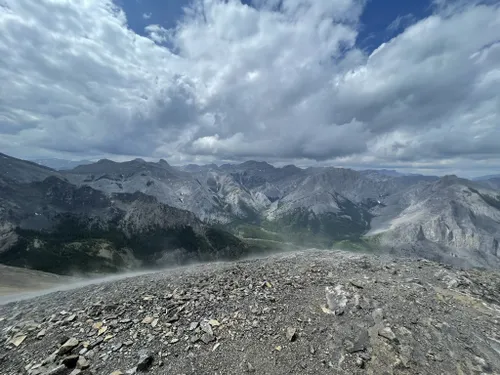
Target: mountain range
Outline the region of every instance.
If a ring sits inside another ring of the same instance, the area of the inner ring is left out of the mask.
[[[301,168],[291,165],[278,168],[263,161],[247,161],[240,164],[171,166],[167,161],[149,162],[139,159],[119,163],[107,159],[61,171],[1,154],[0,159],[0,262],[60,273],[102,271],[215,259],[232,259],[260,251],[284,250],[313,247],[330,249],[341,248],[356,251],[384,252],[425,258],[462,266],[500,267],[500,187],[495,178],[472,181],[453,176],[442,177],[400,174],[394,171],[377,170],[357,171],[342,168],[322,167]]]

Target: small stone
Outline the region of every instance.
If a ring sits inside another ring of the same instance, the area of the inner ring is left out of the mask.
[[[363,368],[365,367],[365,363],[363,359],[361,357],[357,357],[356,360],[356,364],[359,368]]]
[[[155,319],[151,322],[151,326],[154,328],[156,327],[159,321],[159,319],[157,318]]]
[[[110,375],[123,375],[123,372],[119,370],[115,370],[117,371],[113,371]]]
[[[179,316],[178,314],[174,314],[174,315],[170,317],[167,319],[167,323],[171,323],[175,322],[179,320]]]
[[[310,345],[309,347],[309,351],[311,355],[314,355],[315,353],[315,349],[313,345]]]
[[[13,337],[9,342],[9,343],[14,345],[15,347],[19,347],[26,338],[28,336],[21,334]]]
[[[82,370],[78,369],[73,369],[73,371],[68,375],[80,375],[82,372]]]
[[[79,356],[78,360],[76,364],[77,369],[87,369],[90,365],[89,361],[84,357],[83,356]]]
[[[359,289],[363,289],[364,287],[362,283],[360,281],[356,280],[350,280],[350,284]]]
[[[354,353],[366,350],[369,343],[369,334],[367,330],[363,330],[358,336],[356,340],[347,350],[348,353]]]
[[[192,331],[196,329],[198,327],[199,323],[200,322],[191,322],[189,328],[190,331]]]
[[[380,329],[378,333],[379,335],[380,336],[392,341],[396,340],[396,336],[390,327],[385,327],[381,329]]]
[[[246,363],[247,367],[247,372],[252,373],[256,372],[255,371],[255,369],[250,362],[248,362]]]
[[[201,340],[206,344],[207,344],[215,340],[215,336],[212,334],[208,333],[204,333],[201,337]]]
[[[150,316],[146,316],[142,321],[143,324],[151,324],[153,322],[154,318]]]
[[[200,339],[200,337],[196,335],[194,337],[193,335],[190,339],[190,342],[193,343],[195,343],[199,341]]]
[[[62,363],[68,368],[72,368],[76,367],[77,362],[79,358],[79,355],[71,355],[64,358],[63,357]]]
[[[213,319],[209,320],[209,322],[210,326],[214,327],[215,326],[220,326],[220,324],[217,320]]]
[[[372,317],[376,324],[382,323],[382,322],[384,318],[384,314],[382,309],[380,308],[376,308],[372,313]]]
[[[222,344],[220,343],[216,343],[213,348],[212,351],[214,351]]]
[[[202,321],[200,324],[200,328],[206,333],[210,335],[213,335],[213,331],[211,326],[208,321]]]
[[[46,329],[41,329],[43,330],[39,331],[36,337],[37,339],[41,339],[42,337],[46,335]]]
[[[63,334],[63,335],[58,336],[58,339],[57,340],[60,345],[64,344],[64,343],[70,339],[70,337]]]
[[[56,361],[56,355],[57,354],[53,353],[42,361],[42,366],[44,366],[48,364],[52,363]]]
[[[325,288],[327,304],[328,309],[332,311],[337,315],[342,315],[346,306],[348,301],[347,296],[348,298],[348,293],[344,290],[344,286],[340,284],[333,288],[328,286]]]
[[[329,314],[330,315],[335,313],[327,307],[323,305],[321,307],[322,311],[326,314]]]
[[[151,366],[154,360],[154,358],[152,354],[145,350],[141,350],[139,353],[139,360],[136,366],[138,371],[142,372],[146,372]]]
[[[103,322],[97,322],[93,324],[93,328],[98,330],[99,329],[103,326]]]
[[[291,342],[295,341],[297,337],[296,332],[296,328],[292,327],[288,327],[286,330],[286,338]]]
[[[98,331],[98,336],[102,335],[103,333],[107,331],[107,326],[102,326]]]
[[[72,322],[76,319],[77,315],[75,314],[73,314],[69,316],[66,320],[68,322]]]
[[[75,338],[70,338],[59,348],[58,353],[59,355],[63,355],[69,352],[79,345],[79,341]]]

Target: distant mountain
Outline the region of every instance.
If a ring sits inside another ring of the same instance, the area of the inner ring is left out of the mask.
[[[22,183],[42,180],[53,175],[60,175],[55,170],[32,162],[16,158],[0,153],[0,185],[3,180],[5,184],[7,181],[15,183]]]
[[[456,258],[469,264],[500,267],[500,193],[493,190],[486,189],[477,183],[454,176],[446,176],[434,182],[415,185],[384,199],[384,204],[375,208],[372,212],[374,216],[368,237],[385,247],[391,247],[397,252],[403,252],[411,255],[416,254],[423,257],[453,263]]]
[[[69,160],[54,158],[47,158],[45,159],[36,159],[32,161],[38,164],[57,170],[65,170],[72,169],[80,165],[90,164],[94,162],[87,160]]]
[[[365,174],[370,174],[375,173],[385,175],[385,176],[396,177],[404,176],[405,174],[395,171],[397,170],[379,169],[372,169],[370,170],[364,170],[360,171],[360,173]]]
[[[471,180],[475,181],[483,181],[492,179],[496,179],[500,178],[500,174],[490,174],[492,175],[488,175],[476,177]]]
[[[496,190],[500,190],[500,177],[495,177],[487,180],[481,181],[482,184],[492,189]]]
[[[88,186],[103,191],[108,194],[115,193],[133,193],[138,191],[156,197],[160,202],[176,208],[188,210],[194,213],[203,221],[222,223],[230,221],[230,214],[225,209],[207,184],[203,183],[192,174],[181,170],[170,165],[164,160],[157,162],[149,162],[139,159],[121,163],[105,159],[92,164],[79,166],[69,171],[64,171],[64,177],[77,186]]]
[[[36,174],[32,182],[10,180],[4,184],[0,184],[0,262],[9,265],[25,267],[59,273],[84,272],[107,272],[137,267],[179,264],[192,261],[224,259],[232,259],[249,253],[248,245],[227,232],[203,223],[191,212],[175,208],[161,203],[153,196],[140,193],[105,193],[87,186],[78,187],[60,178],[54,170],[54,175],[42,179]],[[27,172],[21,175],[26,177],[33,169],[32,163],[26,163]],[[11,170],[0,169],[0,176],[11,174]],[[20,173],[19,160],[10,160],[9,166],[16,164]]]
[[[179,166],[179,169],[186,172],[194,173],[212,170],[218,170],[219,167],[215,164],[200,165],[194,164],[189,164],[187,165]]]
[[[490,176],[486,176],[475,178],[474,181],[478,182],[482,186],[491,189],[496,190],[500,190],[500,175],[488,175]]]
[[[110,230],[124,235],[130,213],[140,207],[140,225],[137,233],[148,232],[159,226],[163,231],[179,225],[195,228],[222,228],[237,236],[244,254],[250,248],[274,250],[301,247],[339,248],[369,251],[386,251],[412,256],[419,256],[459,265],[499,266],[500,216],[500,191],[494,186],[495,180],[471,181],[452,176],[440,177],[417,175],[401,175],[390,172],[373,170],[365,171],[329,167],[301,168],[291,165],[278,168],[266,162],[252,160],[237,164],[173,167],[164,160],[152,163],[137,159],[126,162],[115,162],[107,159],[61,172],[5,156],[0,162],[9,167],[0,170],[0,185],[4,188],[0,202],[0,211],[11,218],[1,226],[4,232],[12,234],[12,228],[33,229],[25,223],[41,225],[33,230],[45,230],[45,225],[55,228],[50,218],[57,214],[80,215],[81,205],[85,206],[84,222],[95,220],[102,226],[106,223],[114,223]],[[43,183],[67,185],[64,191],[73,191],[75,195],[60,194],[69,201],[61,212],[61,204],[54,206],[41,191]],[[190,224],[181,219],[166,223],[156,221],[165,213],[182,218],[188,212]],[[0,230],[0,243],[12,243],[13,239]],[[214,253],[210,245],[196,245],[204,249],[200,254]],[[12,188],[20,194],[8,199],[3,196]],[[225,239],[222,243],[237,243],[231,236],[222,235]],[[47,205],[50,215],[36,215]],[[117,218],[109,213],[118,207],[121,213]],[[141,252],[138,246],[133,252],[135,258]],[[202,229],[193,229],[194,233],[204,233]],[[230,254],[239,254],[235,249]]]

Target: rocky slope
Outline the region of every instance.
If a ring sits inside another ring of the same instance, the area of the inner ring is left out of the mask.
[[[500,231],[500,192],[483,188],[479,184],[453,176],[446,176],[433,183],[415,186],[386,198],[384,204],[373,209],[374,218],[371,223],[371,231],[367,234],[374,237],[379,244],[385,247],[399,248],[426,258],[455,263],[459,262],[477,266],[500,266],[500,251],[499,247]]]
[[[205,265],[172,270],[46,295],[33,299],[0,306],[0,334],[4,342],[0,347],[0,366],[4,375],[25,374],[82,374],[226,374],[496,374],[500,374],[500,273],[479,270],[459,271],[427,261],[382,258],[338,252],[307,251],[261,259]]]
[[[119,163],[105,159],[93,164],[79,166],[69,171],[65,171],[64,175],[70,182],[79,186],[89,186],[95,189],[103,191],[108,194],[115,193],[134,193],[138,191],[155,197],[161,202],[170,206],[194,212],[202,221],[227,223],[231,216],[223,208],[209,187],[190,174],[171,166],[166,161],[161,160],[157,163],[137,159],[127,162]]]
[[[0,262],[11,265],[33,268],[58,273],[87,272],[107,272],[125,269],[168,264],[177,264],[198,260],[231,259],[248,253],[248,246],[229,233],[202,223],[192,212],[178,209],[158,202],[155,197],[139,193],[116,193],[108,195],[87,186],[78,187],[53,176],[41,181],[22,184],[10,184],[0,187]]]
[[[50,168],[28,161],[16,158],[0,153],[0,185],[3,185],[11,183],[25,183],[35,181],[40,181],[50,176],[56,175],[59,176],[58,172]]]
[[[64,276],[28,269],[0,265],[0,303],[1,305],[3,296],[27,292],[34,292],[69,283],[75,280]]]

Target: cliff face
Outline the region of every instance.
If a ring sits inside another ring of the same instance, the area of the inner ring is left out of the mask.
[[[249,253],[248,246],[230,234],[202,223],[193,213],[162,204],[154,197],[137,192],[132,194],[120,193],[108,195],[87,186],[77,187],[52,175],[42,181],[4,187],[2,191],[0,225],[0,262],[11,265],[26,267],[59,273],[88,272],[115,272],[119,270],[161,265],[168,261],[173,265],[198,260],[232,259]]]
[[[498,266],[500,262],[499,244],[500,232],[500,193],[492,190],[479,188],[469,181],[456,178],[445,178],[425,187],[408,191],[393,200],[388,206],[380,209],[377,216],[372,223],[372,229],[369,234],[386,246],[403,246],[410,244],[416,244],[425,240],[434,244],[442,250],[436,255],[442,255],[443,259],[450,257],[463,259],[474,265],[491,266]],[[399,208],[400,212],[393,216],[385,215],[385,211],[395,211]],[[430,247],[429,252],[434,251]]]

